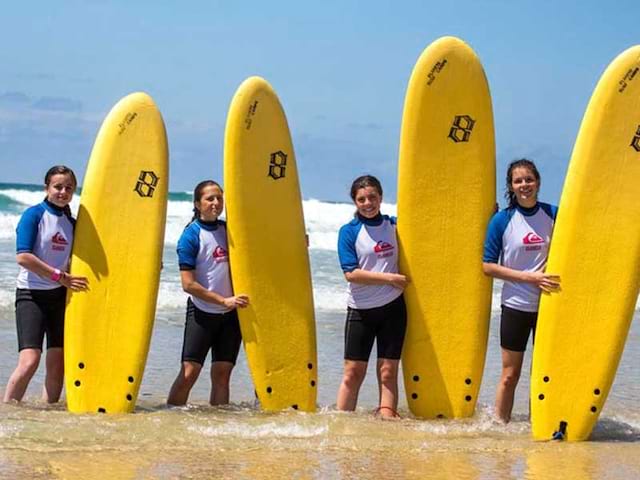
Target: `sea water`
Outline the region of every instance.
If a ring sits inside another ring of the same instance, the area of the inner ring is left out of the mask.
[[[309,414],[299,412],[265,413],[259,410],[242,350],[231,383],[231,405],[213,408],[207,404],[210,381],[205,369],[193,390],[187,407],[167,409],[164,404],[170,386],[179,369],[186,296],[181,290],[175,248],[181,232],[192,216],[190,193],[170,193],[163,263],[156,319],[147,365],[134,415],[79,415],[66,412],[63,402],[49,407],[40,400],[43,377],[42,365],[34,378],[21,405],[0,405],[0,478],[397,478],[449,478],[470,479],[515,478],[640,478],[640,328],[636,313],[612,390],[590,441],[576,444],[532,441],[528,416],[530,352],[527,356],[516,396],[513,421],[507,425],[498,422],[493,413],[493,399],[501,365],[498,332],[500,282],[495,284],[487,361],[476,414],[471,419],[423,421],[410,416],[400,381],[400,420],[383,421],[372,416],[378,399],[373,357],[355,414],[335,411],[335,399],[342,372],[343,336],[347,287],[338,264],[336,249],[338,228],[353,216],[352,204],[304,200],[315,299],[318,348],[318,413]],[[15,229],[22,210],[43,200],[42,187],[0,183],[0,389],[2,393],[17,360],[14,302],[17,267],[15,260]],[[383,204],[383,213],[395,214],[395,205]],[[78,196],[74,197],[71,210],[77,211]]]

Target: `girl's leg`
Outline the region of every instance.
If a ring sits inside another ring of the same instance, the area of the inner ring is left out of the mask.
[[[5,392],[3,402],[17,401],[21,401],[31,379],[35,373],[38,367],[41,355],[41,350],[33,348],[25,348],[19,352],[18,365],[10,377]]]
[[[499,418],[505,422],[510,421],[514,400],[515,390],[519,380],[524,356],[524,352],[514,351],[502,348],[502,374],[497,388],[496,397],[496,412]]]
[[[58,401],[61,395],[64,377],[64,360],[63,349],[58,347],[52,347],[47,350],[46,357],[46,366],[45,381],[43,389],[43,400],[49,403],[54,403]]]
[[[393,417],[397,416],[398,392],[398,380],[399,360],[380,358],[377,362],[377,372],[379,391],[379,412],[382,417]]]
[[[345,410],[354,411],[357,404],[359,390],[365,377],[367,368],[367,362],[363,361],[345,360],[343,378],[338,392],[337,401],[337,408],[340,410]]]
[[[212,363],[211,370],[211,382],[212,384],[210,396],[210,404],[215,405],[228,404],[230,396],[229,390],[230,378],[234,365],[232,362],[222,361],[217,361]]]
[[[177,406],[185,405],[188,399],[189,393],[196,381],[202,368],[202,365],[198,363],[190,361],[183,361],[180,371],[172,386],[167,400],[167,404]]]

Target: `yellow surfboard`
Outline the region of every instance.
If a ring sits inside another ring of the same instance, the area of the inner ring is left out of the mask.
[[[251,306],[238,310],[244,345],[257,396],[264,410],[279,410],[289,408],[311,411],[316,409],[317,383],[316,338],[311,279],[300,190],[294,151],[285,114],[274,91],[263,78],[251,77],[242,83],[231,102],[225,131],[224,174],[230,265],[235,293],[248,293]]]
[[[482,273],[482,248],[487,226],[495,207],[495,147],[491,97],[483,68],[474,51],[461,40],[453,37],[443,37],[434,42],[422,53],[412,73],[406,95],[400,140],[397,227],[400,249],[400,271],[409,276],[410,282],[405,291],[408,317],[407,333],[402,356],[405,388],[409,408],[414,415],[425,418],[452,418],[472,416],[476,404],[484,366],[489,326],[492,282]]]
[[[637,198],[637,179],[640,175],[640,45],[621,53],[607,68],[595,89],[584,116],[567,173],[547,264],[547,271],[561,276],[561,293],[541,297],[532,369],[531,388],[531,411],[533,435],[537,439],[549,440],[556,431],[564,431],[564,439],[577,441],[587,439],[601,412],[613,381],[624,346],[640,287],[640,203]]]
[[[133,411],[144,371],[154,319],[162,256],[168,187],[168,148],[163,120],[153,100],[145,93],[134,93],[119,101],[106,117],[96,139],[84,179],[71,260],[71,273],[89,278],[89,291],[69,293],[65,321],[65,372],[68,409],[73,412],[101,412],[112,413]]]

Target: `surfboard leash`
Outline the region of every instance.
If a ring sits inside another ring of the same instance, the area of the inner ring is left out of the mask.
[[[566,421],[560,421],[558,431],[554,432],[552,436],[552,440],[554,440],[561,441],[565,439],[567,423]]]

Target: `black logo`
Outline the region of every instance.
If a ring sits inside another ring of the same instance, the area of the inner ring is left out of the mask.
[[[461,115],[459,116],[455,116],[452,127],[451,128],[448,137],[457,143],[460,142],[468,142],[475,122],[470,116],[466,115]]]
[[[637,129],[636,133],[631,142],[630,146],[634,148],[636,151],[640,152],[640,124]]]
[[[136,185],[134,191],[138,193],[142,197],[152,197],[159,180],[155,173],[151,171],[141,171]]]
[[[287,154],[281,151],[278,151],[270,154],[270,163],[268,176],[272,177],[275,180],[285,177],[285,173],[287,158]]]
[[[427,85],[430,86],[436,79],[437,74],[439,73],[443,70],[447,63],[447,59],[443,59],[435,64],[431,69],[427,76]]]

